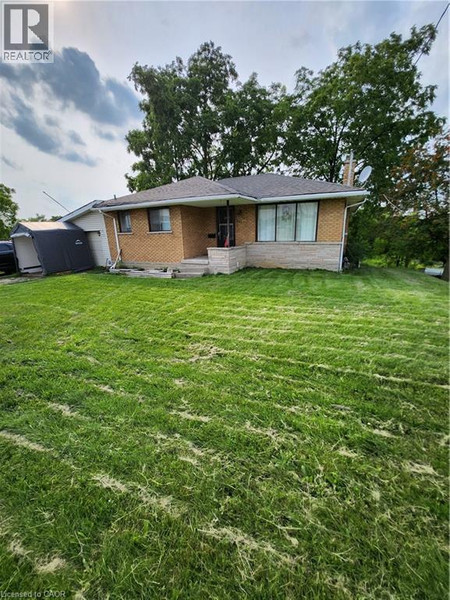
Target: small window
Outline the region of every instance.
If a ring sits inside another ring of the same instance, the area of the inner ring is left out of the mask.
[[[131,233],[132,230],[131,225],[131,218],[130,211],[121,211],[118,213],[119,223],[119,229],[121,233]]]
[[[317,218],[318,206],[318,202],[307,202],[298,204],[297,223],[297,232],[296,239],[299,241],[315,241],[316,239]]]
[[[149,223],[149,228],[150,232],[171,231],[170,212],[168,208],[164,208],[160,209],[148,209]]]
[[[276,241],[294,241],[295,239],[296,204],[280,204],[277,206],[276,231]]]
[[[258,206],[258,241],[275,241],[275,231],[276,209],[275,205],[268,205],[264,206]]]

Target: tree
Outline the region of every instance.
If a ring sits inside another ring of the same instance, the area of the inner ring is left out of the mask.
[[[186,64],[179,58],[164,67],[151,67],[135,64],[130,77],[136,88],[145,97],[139,105],[144,113],[143,128],[130,131],[126,137],[129,151],[134,153],[139,159],[132,167],[133,174],[127,174],[128,186],[131,191],[144,189],[195,175],[216,179],[232,175],[242,175],[274,168],[280,159],[280,133],[283,126],[285,105],[280,102],[285,96],[285,89],[277,84],[267,89],[259,85],[255,74],[244,84],[239,84],[236,68],[231,58],[211,41],[201,45],[198,51],[191,56]]]
[[[13,201],[12,197],[15,192],[14,188],[10,188],[0,182],[0,239],[4,240],[9,239],[10,232],[17,219],[18,204]]]
[[[58,215],[51,216],[48,220],[44,214],[35,213],[37,214],[33,217],[28,218],[22,220],[28,222],[34,222],[57,221],[62,217]]]
[[[448,226],[450,194],[449,153],[449,135],[443,132],[430,143],[411,145],[399,159],[399,164],[392,169],[389,175],[391,182],[391,190],[382,196],[384,202],[378,205],[372,204],[356,215],[350,224],[350,240],[363,241],[363,247],[357,248],[366,255],[384,256],[388,262],[396,266],[407,266],[414,260],[427,264],[443,261],[448,278],[449,234]]]
[[[360,43],[341,49],[335,62],[316,75],[304,68],[297,71],[296,90],[292,97],[293,111],[287,136],[283,159],[293,174],[335,181],[339,180],[344,156],[352,150],[360,165],[369,164],[374,168],[369,188],[378,193],[391,189],[390,174],[393,166],[397,165],[406,148],[412,144],[422,144],[438,133],[443,121],[429,108],[435,96],[435,86],[423,86],[420,81],[420,74],[414,61],[419,53],[428,54],[436,34],[435,26],[427,25],[420,29],[412,28],[408,39],[394,33],[374,46]]]

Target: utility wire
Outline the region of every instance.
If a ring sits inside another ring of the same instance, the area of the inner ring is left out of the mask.
[[[441,15],[439,19],[435,25],[436,30],[437,30],[439,25],[447,11],[450,5],[450,3],[447,3],[446,7]],[[415,67],[423,54],[423,49],[422,51],[414,63],[414,65]]]
[[[51,199],[57,204],[61,207],[68,213],[70,212],[69,209],[68,209],[58,201],[47,193],[48,192],[43,191],[43,193]]]
[[[381,137],[385,133],[388,128],[388,127],[384,127],[380,133],[379,133],[375,136],[363,147],[362,151],[360,150],[359,149],[359,153],[364,153],[364,152],[370,145]],[[435,23],[436,33],[439,25],[446,13],[450,5],[448,2],[438,21]],[[424,51],[422,50],[420,54],[416,60],[413,66],[416,66],[418,62],[422,56]],[[388,126],[390,127],[391,125]]]

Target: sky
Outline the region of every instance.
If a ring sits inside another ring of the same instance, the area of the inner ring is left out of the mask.
[[[44,195],[43,190],[71,210],[91,201],[127,194],[125,175],[136,158],[127,152],[125,135],[129,130],[140,126],[142,119],[138,106],[139,99],[127,78],[134,64],[165,65],[178,56],[186,60],[205,41],[212,40],[234,59],[241,82],[255,71],[261,83],[282,82],[292,91],[295,71],[303,65],[317,72],[335,60],[338,49],[358,41],[374,44],[395,32],[407,35],[411,27],[437,21],[445,8],[447,2],[435,1],[283,1],[159,2],[87,1],[67,2],[53,1],[55,63],[23,66],[0,63],[0,181],[16,190],[14,199],[19,205],[19,217],[26,218],[38,213],[48,216],[66,214],[60,207]],[[422,56],[418,64],[424,84],[438,84],[438,95],[433,107],[438,114],[447,116],[449,104],[448,72],[449,10],[441,23],[437,39],[429,56]]]

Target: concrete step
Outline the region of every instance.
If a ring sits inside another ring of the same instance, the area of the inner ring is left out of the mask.
[[[208,273],[199,272],[194,272],[182,271],[178,272],[174,272],[175,278],[184,279],[192,278],[197,277],[201,277]]]
[[[209,261],[207,257],[203,258],[204,257],[201,257],[197,258],[183,259],[180,264],[199,265],[208,265]]]

